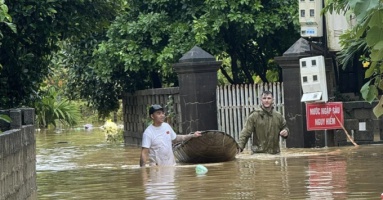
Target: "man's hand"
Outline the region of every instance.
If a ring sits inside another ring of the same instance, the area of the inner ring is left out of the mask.
[[[202,135],[200,131],[196,131],[195,133],[194,131],[193,137],[198,137],[202,136]]]
[[[281,131],[280,134],[282,137],[287,137],[288,135],[288,131],[284,129],[284,130]]]
[[[243,150],[242,148],[238,147],[237,150],[237,154],[241,153]]]

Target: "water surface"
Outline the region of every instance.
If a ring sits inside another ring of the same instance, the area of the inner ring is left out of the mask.
[[[135,146],[126,146],[106,143],[103,133],[98,129],[88,130],[69,130],[58,133],[52,132],[36,132],[37,156],[37,171],[38,199],[140,199],[288,199],[379,199],[383,189],[383,145],[364,145],[356,148],[352,146],[314,149],[283,149],[280,155],[257,154],[253,155],[246,153],[238,155],[236,160],[229,162],[209,164],[204,164],[208,169],[208,174],[198,176],[195,172],[195,165],[178,165],[174,167],[165,167],[139,168],[139,160],[140,148]]]

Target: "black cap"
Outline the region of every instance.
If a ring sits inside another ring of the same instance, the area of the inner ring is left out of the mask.
[[[152,105],[151,105],[149,109],[149,115],[150,115],[159,110],[162,110],[163,112],[163,108],[159,105],[156,104]]]

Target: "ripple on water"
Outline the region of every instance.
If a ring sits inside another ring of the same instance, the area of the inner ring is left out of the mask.
[[[383,191],[383,158],[383,145],[367,145],[356,148],[352,147],[343,147],[308,149],[283,149],[279,155],[257,154],[251,155],[245,152],[238,155],[236,160],[224,163],[202,164],[208,168],[208,173],[202,176],[198,176],[195,171],[196,164],[181,164],[171,168],[143,168],[139,167],[140,148],[107,144],[104,140],[104,136],[95,132],[84,132],[79,131],[66,134],[37,134],[36,140],[37,148],[37,176],[39,200],[50,199],[378,199]],[[57,143],[57,141],[65,141],[68,143]]]

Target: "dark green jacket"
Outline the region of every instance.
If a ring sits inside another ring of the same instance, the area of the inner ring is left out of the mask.
[[[238,145],[243,150],[248,140],[253,134],[253,137],[251,149],[253,153],[266,153],[275,154],[280,152],[279,141],[280,136],[279,134],[281,130],[285,129],[289,132],[287,127],[285,118],[278,112],[273,108],[269,112],[262,107],[252,112],[248,118],[245,125],[240,134]]]

